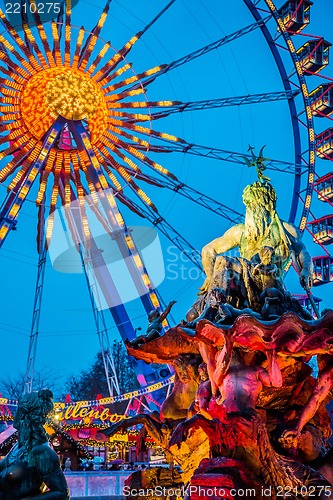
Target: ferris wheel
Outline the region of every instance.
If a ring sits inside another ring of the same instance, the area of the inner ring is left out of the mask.
[[[318,266],[326,267],[326,260],[315,259],[317,284],[333,281],[333,262],[325,246],[332,238],[324,241],[316,232],[315,222],[319,224],[323,219],[309,220],[313,191],[318,190],[320,199],[330,204],[333,191],[333,175],[317,176],[315,168],[316,156],[331,161],[333,157],[333,131],[329,128],[316,137],[314,119],[323,115],[326,121],[333,112],[333,85],[328,78],[314,89],[308,86],[310,75],[318,76],[327,65],[330,43],[319,36],[307,35],[302,31],[309,25],[312,2],[305,0],[290,0],[278,7],[270,0],[243,0],[253,17],[253,22],[173,60],[137,71],[131,60],[132,53],[153,27],[157,26],[176,6],[176,0],[166,3],[150,22],[119,47],[114,48],[102,30],[112,9],[111,0],[107,1],[94,28],[77,28],[72,23],[71,0],[61,1],[57,17],[49,23],[43,23],[38,9],[30,8],[30,16],[21,9],[23,28],[22,35],[13,27],[2,10],[0,16],[4,30],[0,37],[1,105],[0,128],[2,145],[0,179],[9,189],[0,211],[0,248],[17,224],[23,204],[34,193],[38,209],[37,249],[40,256],[29,353],[27,382],[31,391],[47,251],[52,241],[56,212],[59,205],[67,207],[65,214],[73,243],[80,257],[86,277],[110,389],[117,389],[104,315],[96,303],[95,287],[107,299],[108,307],[123,340],[135,337],[135,329],[120,297],[112,275],[107,271],[103,256],[91,232],[88,212],[95,215],[106,234],[115,240],[145,311],[161,307],[161,298],[154,286],[123,214],[123,207],[151,223],[200,270],[201,259],[196,247],[158,208],[158,202],[146,192],[150,185],[188,200],[230,223],[240,222],[244,218],[241,211],[220,200],[184,181],[176,171],[165,166],[183,156],[232,164],[243,164],[244,151],[233,151],[186,139],[168,130],[173,117],[213,110],[217,113],[224,109],[286,100],[293,138],[294,156],[288,160],[269,159],[266,167],[282,175],[286,174],[292,185],[288,221],[296,223],[301,231],[314,227],[314,240],[324,245],[330,273],[319,273]],[[281,90],[202,100],[168,99],[163,95],[156,99],[159,82],[174,71],[206,58],[219,48],[255,33],[261,33],[267,43],[280,77]],[[154,371],[148,366],[139,363],[135,368],[141,384],[146,386],[170,375],[167,369]],[[294,39],[298,42],[301,35],[303,43],[296,46]]]

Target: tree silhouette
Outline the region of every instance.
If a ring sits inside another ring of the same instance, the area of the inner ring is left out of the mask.
[[[66,393],[70,394],[72,401],[87,400],[95,399],[100,393],[103,397],[109,396],[103,361],[101,352],[98,352],[90,369],[83,371],[78,375],[74,375],[69,378],[65,385]],[[138,387],[138,383],[134,372],[130,365],[125,347],[121,341],[114,341],[112,348],[112,353],[117,374],[121,394],[132,391]]]

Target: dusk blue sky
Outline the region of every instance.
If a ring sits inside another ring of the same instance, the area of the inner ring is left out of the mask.
[[[192,101],[284,90],[277,69],[261,30],[256,30],[157,79],[147,90],[149,100],[171,100]],[[60,380],[88,368],[99,348],[84,275],[59,273],[47,262],[36,365],[36,369],[51,368]],[[258,150],[266,143],[265,155],[271,158],[293,162],[293,144],[290,115],[286,101],[177,114],[153,124],[156,129],[185,138],[187,142],[246,153],[249,143]],[[10,234],[0,252],[1,280],[1,310],[0,327],[2,354],[0,378],[7,375],[14,376],[25,371],[37,271],[38,257],[36,247],[37,210],[34,202],[36,190],[31,192],[20,213],[17,229]],[[128,57],[137,73],[162,63],[170,62],[241,28],[253,23],[253,18],[242,0],[178,0],[135,46]],[[152,157],[164,165],[182,181],[239,211],[244,212],[241,196],[244,187],[256,178],[255,171],[239,164],[174,153]],[[229,222],[166,189],[143,185],[163,216],[195,247],[200,249],[208,242],[222,234],[229,226]],[[163,250],[166,276],[159,289],[165,301],[178,300],[172,314],[177,322],[183,318],[196,297],[197,290],[203,280],[191,263],[181,257],[164,236],[160,236]],[[108,19],[101,34],[103,40],[111,40],[112,46],[118,49],[133,35],[141,29],[167,4],[167,0],[113,0]],[[332,30],[332,0],[315,0],[311,12],[311,25],[305,32],[323,36],[330,41]],[[293,186],[293,175],[268,171],[278,194],[278,211],[282,219],[288,219]],[[79,1],[73,12],[73,25],[92,29],[104,5],[104,0]],[[146,314],[138,300],[126,305],[136,327],[146,328]],[[323,298],[324,307],[332,306],[332,284],[314,289],[315,295]],[[150,225],[125,208],[119,206],[128,225]],[[314,199],[312,208],[316,218],[332,211],[330,207]],[[294,293],[303,292],[292,270],[287,278],[287,288]],[[120,338],[107,310],[105,314],[111,340]],[[304,240],[312,255],[323,254],[322,250],[312,243],[310,235],[305,234]],[[317,172],[321,175],[333,169],[329,161],[317,160]],[[330,119],[315,119],[316,134],[332,125]],[[311,90],[323,82],[317,76],[306,79]],[[293,39],[297,48],[306,40],[299,35]],[[333,53],[332,63],[324,73],[333,78]],[[289,53],[285,55],[286,68],[292,69]],[[7,191],[0,187],[1,202]]]

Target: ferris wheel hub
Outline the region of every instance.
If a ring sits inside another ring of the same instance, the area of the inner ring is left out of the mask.
[[[22,93],[21,109],[22,117],[30,133],[37,139],[41,139],[50,128],[56,119],[60,116],[68,120],[87,120],[91,137],[91,143],[97,141],[107,128],[108,109],[104,93],[97,83],[92,80],[90,75],[74,68],[67,68],[62,66],[45,69],[33,75],[26,84]]]
[[[99,105],[101,100],[96,87],[89,78],[82,74],[78,74],[71,70],[67,70],[62,72],[49,82],[46,88],[46,100],[50,109],[54,112],[63,117],[72,120],[79,120],[88,119],[93,117]]]

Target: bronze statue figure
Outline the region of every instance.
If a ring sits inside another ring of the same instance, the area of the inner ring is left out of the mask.
[[[171,311],[172,308],[176,301],[171,301],[166,308],[164,312],[160,313],[158,310],[154,310],[149,313],[148,318],[148,329],[147,327],[146,335],[142,335],[130,341],[129,340],[125,341],[126,346],[129,347],[137,348],[141,345],[157,338],[161,335],[163,322]]]
[[[0,500],[66,500],[70,498],[66,481],[60,465],[58,456],[50,446],[43,426],[46,422],[47,417],[53,409],[52,399],[53,395],[51,391],[44,389],[39,391],[26,394],[19,400],[18,408],[15,416],[14,425],[18,432],[18,441],[6,456],[0,463]]]

